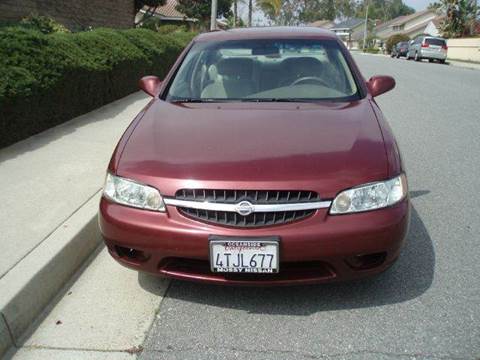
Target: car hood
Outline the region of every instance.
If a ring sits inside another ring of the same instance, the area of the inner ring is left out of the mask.
[[[310,190],[319,192],[322,198],[330,198],[343,189],[360,184],[383,179],[387,176],[387,161],[382,135],[377,121],[368,100],[364,99],[355,102],[341,103],[226,103],[174,104],[155,99],[131,134],[123,150],[116,171],[118,175],[137,180],[158,187],[163,194],[172,196],[179,188]]]

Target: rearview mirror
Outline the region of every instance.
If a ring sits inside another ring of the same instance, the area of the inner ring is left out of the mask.
[[[373,97],[379,96],[380,95],[394,88],[395,86],[395,81],[392,77],[383,75],[381,76],[374,76],[369,79],[367,83],[367,85],[372,96]]]
[[[154,76],[146,76],[141,78],[139,82],[139,86],[144,92],[153,97],[157,96],[159,92],[162,82],[158,77]]]

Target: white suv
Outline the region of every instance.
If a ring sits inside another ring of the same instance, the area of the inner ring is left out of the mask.
[[[410,42],[408,51],[406,56],[407,60],[414,58],[416,62],[424,59],[428,59],[431,63],[435,60],[439,61],[440,63],[444,63],[447,57],[447,53],[448,49],[447,44],[445,39],[439,37],[435,37],[422,35],[417,37]]]

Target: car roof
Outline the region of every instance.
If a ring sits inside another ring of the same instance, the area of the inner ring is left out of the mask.
[[[234,40],[272,38],[282,38],[286,39],[291,38],[295,38],[299,39],[306,38],[316,38],[336,40],[337,36],[330,30],[313,27],[306,27],[262,27],[240,28],[226,30],[214,31],[198,35],[195,39],[195,41],[217,41]]]

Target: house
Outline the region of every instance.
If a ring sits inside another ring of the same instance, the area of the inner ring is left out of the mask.
[[[140,10],[136,17],[136,23],[141,22],[142,18],[147,14],[152,16],[158,19],[163,23],[167,23],[175,25],[192,25],[198,20],[196,19],[188,18],[186,15],[178,11],[176,8],[178,4],[176,0],[167,0],[165,5],[156,7],[150,7],[146,6]]]
[[[384,41],[394,34],[403,34],[413,38],[422,34],[428,34],[434,36],[439,36],[440,34],[439,30],[440,24],[443,19],[443,15],[439,15],[433,10],[425,10],[408,15],[398,17],[376,27],[375,32],[376,36],[380,41]]]
[[[82,1],[60,0],[51,1],[41,0],[0,0],[0,22],[16,22],[32,14],[36,14],[49,17],[72,30],[81,30],[94,27],[129,28],[134,26],[135,12],[135,0],[120,0],[112,1],[96,0]]]
[[[359,42],[363,38],[365,30],[365,20],[358,18],[353,18],[340,22],[329,29],[336,33],[349,49],[354,49],[359,47]]]
[[[314,27],[322,28],[326,29],[330,29],[335,26],[335,23],[333,21],[329,20],[318,20],[311,23],[307,24],[307,26]]]

